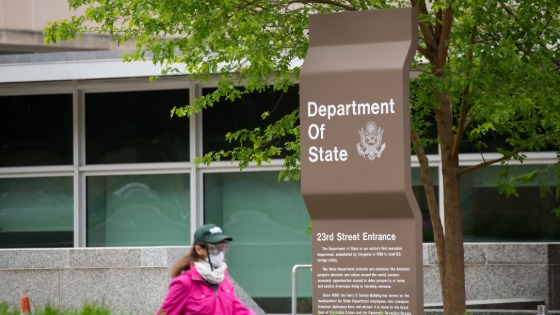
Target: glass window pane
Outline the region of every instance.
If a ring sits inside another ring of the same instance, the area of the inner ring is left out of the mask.
[[[311,237],[305,233],[310,219],[302,197],[299,181],[278,182],[278,172],[241,172],[243,173],[204,174],[205,223],[214,223],[223,226],[225,233],[232,236],[234,240],[227,256],[229,269],[232,276],[255,300],[268,313],[290,313],[291,303],[291,270],[295,264],[311,264]],[[311,273],[302,270],[301,275],[304,279],[298,279],[298,297],[311,297]],[[307,303],[308,309],[301,309],[302,313],[311,313],[311,304]]]
[[[506,137],[504,136],[492,133],[488,133],[490,134],[484,135],[481,139],[470,141],[466,138],[461,142],[460,148],[459,146],[460,153],[477,153],[481,152],[485,153],[492,152],[497,152],[497,148],[503,148],[512,149],[510,145],[506,141]]]
[[[258,127],[263,128],[290,113],[299,107],[299,91],[298,86],[289,89],[286,93],[274,91],[267,91],[260,93],[252,93],[232,102],[228,100],[222,100],[203,111],[203,152],[207,153],[211,151],[230,150],[238,146],[236,143],[228,143],[225,139],[226,133],[246,129],[252,130]],[[264,120],[260,117],[264,111],[269,111],[271,115]],[[203,89],[203,94],[208,94],[216,89]]]
[[[50,247],[73,247],[73,181],[71,177],[44,177],[42,178],[24,178],[0,179],[0,248],[27,248]]]
[[[459,148],[460,153],[491,153],[496,152],[500,149],[514,150],[515,148],[510,145],[507,141],[508,137],[505,135],[496,134],[491,132],[487,134],[482,136],[481,135],[481,139],[474,140],[470,140],[465,136]],[[547,151],[556,152],[556,147],[552,144],[550,144],[541,149],[541,151]],[[526,135],[526,138],[530,138],[532,135]]]
[[[162,175],[93,176],[87,177],[87,246],[94,247],[117,246],[184,246],[190,243],[190,180],[188,174],[166,174]]]
[[[189,90],[159,90],[157,91],[143,91],[100,93],[89,93],[85,95],[86,115],[86,163],[91,164],[169,162],[188,161],[189,157],[189,120],[185,118],[170,117],[170,110],[175,106],[182,106],[187,104],[189,99]]]
[[[420,168],[414,167],[411,174],[412,176],[412,187],[418,204],[422,214],[423,222],[422,224],[423,228],[423,242],[434,242],[433,231],[429,210],[428,203],[425,192],[423,184],[421,180]],[[430,167],[430,171],[436,194],[438,193],[438,179],[439,179],[437,171],[439,169],[436,167]]]
[[[466,174],[461,177],[461,205],[463,212],[463,230],[465,241],[560,241],[560,219],[554,216],[551,211],[560,206],[559,202],[555,199],[554,194],[540,195],[541,184],[555,191],[556,175],[551,172],[533,183],[524,184],[518,188],[519,197],[506,197],[498,193],[497,188],[498,176],[503,168],[499,166],[489,166]],[[510,168],[512,174],[522,174],[544,167],[532,165],[514,166]]]
[[[0,167],[55,165],[68,165],[73,163],[73,137],[72,94],[62,94],[60,95],[35,95],[13,96],[0,96]]]

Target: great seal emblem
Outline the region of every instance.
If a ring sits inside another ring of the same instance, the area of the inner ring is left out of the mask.
[[[380,158],[382,153],[386,147],[386,143],[382,143],[382,137],[384,130],[379,127],[372,121],[371,121],[366,124],[365,130],[363,127],[358,131],[360,136],[360,142],[357,143],[357,150],[359,155],[372,161],[376,158]]]

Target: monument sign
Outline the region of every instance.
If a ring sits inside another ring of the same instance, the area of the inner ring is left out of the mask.
[[[301,153],[302,193],[312,220],[313,314],[423,314],[422,239],[421,214],[411,187],[410,145],[409,70],[417,45],[417,9],[397,9],[312,15],[309,21],[310,46],[300,75]]]

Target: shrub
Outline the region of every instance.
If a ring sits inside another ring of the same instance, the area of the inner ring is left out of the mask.
[[[42,308],[33,308],[31,314],[34,315],[111,315],[111,311],[109,309],[104,303],[100,304],[95,304],[85,303],[82,308],[77,310],[69,309],[60,309],[48,304]],[[15,307],[11,308],[5,301],[0,304],[0,315],[21,315],[19,308]]]

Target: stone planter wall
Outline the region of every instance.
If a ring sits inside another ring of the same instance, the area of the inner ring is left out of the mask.
[[[18,306],[22,295],[29,295],[32,306],[41,306],[50,303],[58,307],[80,308],[85,301],[105,301],[114,311],[141,314],[152,314],[157,311],[167,291],[169,280],[169,267],[187,251],[188,247],[152,247],[131,248],[0,249],[0,300]],[[545,303],[549,310],[560,310],[560,243],[466,243],[465,249],[467,300],[469,309],[493,308],[520,309],[535,309],[534,305]],[[438,309],[442,308],[437,258],[434,244],[423,244],[424,282],[424,301],[426,308]],[[260,314],[265,314],[238,285],[237,293],[245,304]],[[289,278],[292,266],[286,266],[286,273]]]
[[[477,308],[492,304],[496,307],[501,307],[497,304],[519,303],[519,301],[532,302],[544,302],[549,310],[560,310],[560,243],[465,243],[465,263],[467,304],[472,308]],[[441,306],[441,293],[437,263],[437,256],[434,244],[423,244],[424,272],[424,301],[427,306]]]
[[[41,307],[48,303],[61,308],[81,308],[84,302],[106,302],[116,313],[153,314],[159,309],[167,291],[170,279],[169,268],[175,261],[187,252],[188,247],[144,247],[140,248],[27,249],[10,249],[0,250],[0,300],[15,306],[19,305],[22,295],[29,295],[31,307]],[[265,314],[237,284],[236,292],[245,305],[254,309],[256,314]]]

